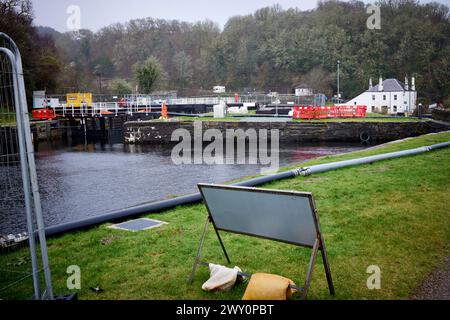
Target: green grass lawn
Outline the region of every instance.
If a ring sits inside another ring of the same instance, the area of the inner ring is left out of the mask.
[[[368,112],[365,114],[369,117],[385,117],[386,115],[379,113],[372,112]]]
[[[314,194],[327,248],[336,290],[335,297],[329,295],[321,258],[317,259],[309,293],[309,299],[404,299],[409,297],[421,282],[450,253],[450,147],[424,154],[322,173],[306,177],[298,177],[271,183],[263,187],[277,189],[307,191]],[[207,213],[203,204],[176,207],[161,214],[150,214],[145,216],[165,221],[170,224],[154,230],[132,233],[109,229],[107,224],[85,231],[74,232],[48,240],[49,254],[56,293],[66,293],[67,266],[78,265],[81,269],[82,288],[79,292],[79,299],[241,299],[247,284],[240,284],[229,292],[207,293],[201,290],[202,283],[208,279],[208,269],[201,266],[192,285],[186,283],[195,255]],[[302,285],[304,280],[310,253],[309,249],[238,235],[222,233],[222,237],[232,262],[231,266],[237,265],[247,272],[267,272],[283,275]],[[412,148],[450,140],[450,133],[428,135],[349,154],[320,158],[301,165],[322,163]],[[2,270],[9,269],[20,271],[28,267],[27,250],[22,250],[0,257],[0,286],[18,276]],[[210,227],[203,252],[204,260],[221,264],[226,264],[214,231]],[[31,286],[28,280],[0,293],[0,298],[9,299],[30,298]],[[381,290],[367,290],[366,283],[368,276],[366,267],[377,264],[381,269]],[[100,295],[90,291],[89,287],[99,285],[106,290]]]
[[[15,122],[15,112],[5,108],[0,108],[0,125],[5,125],[14,124]]]
[[[212,117],[214,116],[198,117],[194,117],[180,116],[175,118],[176,120],[185,121],[240,121],[241,119],[242,118],[234,117],[216,118]]]

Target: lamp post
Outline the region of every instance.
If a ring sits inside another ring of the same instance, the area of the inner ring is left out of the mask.
[[[337,62],[337,95],[338,103],[340,103],[340,65],[341,63],[339,59]]]

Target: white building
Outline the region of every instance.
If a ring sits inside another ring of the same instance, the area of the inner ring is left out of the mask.
[[[379,84],[375,86],[372,85],[372,79],[369,80],[369,89],[351,100],[341,105],[363,105],[367,106],[367,112],[381,112],[390,114],[405,113],[411,114],[416,109],[417,95],[415,87],[415,78],[411,77],[411,86],[409,86],[407,77],[405,80],[405,84],[396,79],[387,79],[383,81],[381,77],[379,79]]]
[[[309,96],[313,95],[314,91],[308,84],[301,84],[295,87],[295,96]]]
[[[216,93],[225,93],[226,91],[226,87],[224,86],[214,86],[213,88],[213,92]]]

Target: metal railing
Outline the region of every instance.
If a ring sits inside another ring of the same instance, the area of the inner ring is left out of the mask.
[[[247,103],[257,105],[261,107],[265,106],[285,104],[294,106],[299,105],[325,106],[325,96],[321,94],[317,94],[312,96],[304,96],[300,97],[291,94],[287,94],[272,96],[261,94],[256,95],[243,95],[236,97],[198,97],[170,98],[165,100],[157,99],[153,96],[149,95],[130,95],[120,101],[114,101],[94,102],[90,104],[84,103],[80,105],[69,103],[50,104],[47,108],[33,110],[33,115],[38,119],[54,118],[55,117],[91,117],[120,116],[147,115],[161,111],[161,106],[163,102],[170,106],[204,106],[210,106],[225,103],[229,105]],[[45,109],[52,109],[54,113],[49,115]],[[43,97],[48,99],[49,96]]]

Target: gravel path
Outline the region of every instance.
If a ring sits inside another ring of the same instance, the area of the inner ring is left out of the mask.
[[[411,298],[411,299],[416,300],[450,300],[450,257],[447,257],[442,265],[433,271],[424,281]]]

